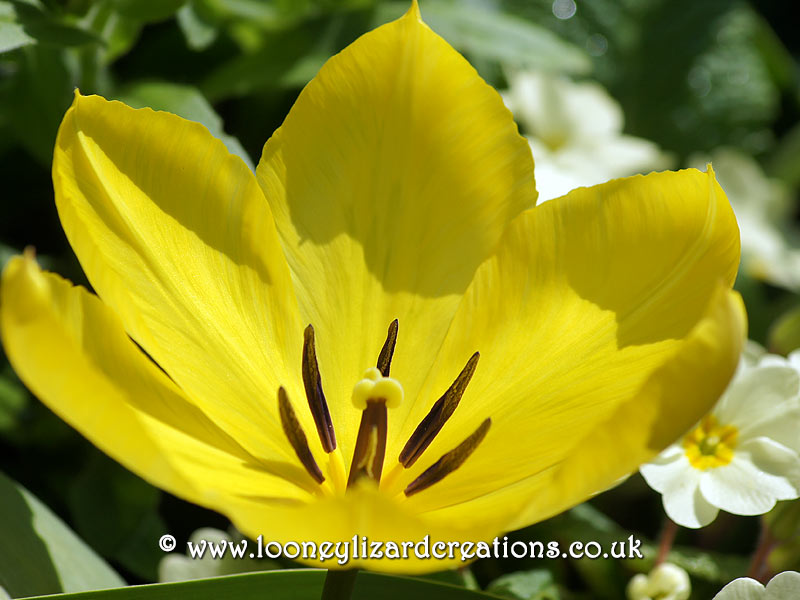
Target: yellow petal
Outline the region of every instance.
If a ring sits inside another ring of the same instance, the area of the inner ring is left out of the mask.
[[[451,519],[501,510],[517,511],[512,523],[518,527],[560,511],[608,487],[685,432],[719,398],[736,366],[744,332],[744,313],[730,290],[739,260],[738,229],[726,197],[712,175],[692,170],[629,178],[573,192],[560,199],[528,211],[512,224],[497,254],[482,265],[457,314],[425,391],[446,387],[450,371],[476,350],[482,353],[477,369],[456,413],[424,455],[394,486],[398,491],[445,452],[456,445],[485,418],[492,417],[492,429],[474,455],[457,472],[407,501],[417,510]],[[387,445],[387,452],[397,451],[427,409],[417,405],[397,438]],[[527,498],[528,510],[518,509],[522,498]]]
[[[481,261],[493,250],[509,220],[536,202],[531,153],[498,94],[490,88],[464,59],[421,21],[415,5],[406,16],[366,34],[327,63],[303,91],[282,126],[266,144],[256,174],[272,209],[293,276],[302,318],[316,327],[320,369],[344,456],[351,456],[359,414],[347,400],[366,368],[374,366],[391,320],[398,318],[400,330],[391,374],[404,386],[408,400],[391,414],[389,424],[407,411],[434,359],[459,300]]]
[[[335,569],[350,568],[361,568],[390,573],[422,573],[463,566],[475,558],[476,546],[465,548],[466,556],[464,561],[461,548],[454,545],[449,548],[440,544],[485,541],[490,541],[503,528],[496,515],[482,518],[479,526],[470,518],[457,521],[429,519],[409,511],[401,503],[378,492],[374,486],[364,485],[350,490],[346,496],[327,497],[307,504],[240,502],[231,508],[232,519],[237,528],[254,538],[263,532],[265,542],[270,540],[285,543],[290,541],[341,544],[335,549],[328,549],[329,554],[337,550],[340,556],[347,552],[350,559],[346,564],[339,564],[337,555],[321,562],[318,556],[299,560],[309,566]],[[389,558],[363,558],[364,540],[368,549],[378,549],[370,544],[381,543],[381,550]],[[401,553],[406,552],[408,558],[392,558],[392,551],[385,542],[393,542]],[[426,536],[429,558],[419,558],[414,551],[424,554],[426,550]],[[403,542],[413,542],[416,548],[411,546],[401,547]],[[360,555],[354,558],[353,547]],[[354,545],[353,536],[358,536]]]
[[[287,499],[308,498],[314,482],[292,461],[261,461],[252,456],[193,404],[180,389],[134,345],[126,334],[119,319],[93,295],[52,274],[42,273],[31,257],[11,259],[3,273],[0,294],[0,326],[5,353],[21,379],[52,410],[110,456],[151,483],[188,500],[222,511],[239,497],[256,494]]]
[[[277,239],[270,211],[253,175],[239,158],[233,156],[202,126],[167,113],[132,109],[121,103],[77,95],[59,130],[53,163],[53,175],[58,211],[69,240],[97,294],[119,315],[128,333],[210,417],[251,452],[262,457],[285,453],[275,402],[278,386],[285,385],[291,397],[301,398],[300,374],[302,334],[288,270]],[[313,426],[303,411],[304,426]]]

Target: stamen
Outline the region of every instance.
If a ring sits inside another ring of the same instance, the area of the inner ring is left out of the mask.
[[[397,340],[398,326],[399,324],[397,319],[394,319],[390,325],[388,331],[387,338],[380,352],[377,363],[377,367],[384,377],[388,377],[390,373],[390,367]]]
[[[479,357],[479,352],[475,352],[470,358],[465,366],[454,382],[433,406],[430,411],[417,427],[400,453],[398,460],[406,468],[411,467],[430,444],[456,409],[464,392],[474,373]]]
[[[304,341],[302,365],[302,376],[310,410],[312,414],[322,446],[326,453],[331,453],[337,446],[335,434],[328,406],[324,395],[316,356],[314,332],[313,326],[309,324],[304,333]]]
[[[454,449],[444,455],[405,488],[404,493],[408,497],[426,489],[439,481],[460,467],[475,450],[485,437],[491,425],[491,419],[487,418],[468,438]]]
[[[387,411],[385,399],[380,398],[367,400],[367,405],[363,412],[357,436],[355,448],[348,478],[347,487],[351,487],[359,478],[365,475],[376,481],[380,480],[384,461],[387,433]]]
[[[319,484],[323,483],[325,479],[314,458],[309,447],[306,436],[298,420],[284,388],[280,387],[278,391],[278,400],[280,417],[283,430],[301,463],[314,480]]]
[[[399,320],[395,319],[389,326],[386,340],[379,354],[377,365],[366,370],[363,377],[354,388],[352,398],[355,407],[362,410],[362,414],[348,477],[347,487],[351,487],[359,478],[366,476],[376,482],[380,481],[384,461],[387,436],[387,409],[399,406],[403,399],[403,390],[399,382],[389,377],[391,362],[396,344]]]

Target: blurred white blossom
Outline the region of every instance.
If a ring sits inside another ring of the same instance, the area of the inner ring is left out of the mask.
[[[793,208],[789,191],[782,182],[767,177],[759,165],[751,156],[730,148],[719,148],[708,157],[695,157],[690,160],[690,165],[703,169],[707,163],[711,162],[718,180],[725,191],[735,212],[740,229],[742,246],[742,269],[755,278],[795,291],[800,291],[800,231],[791,226]]]
[[[622,134],[623,114],[620,106],[599,84],[592,82],[574,82],[565,77],[541,72],[527,71],[509,75],[509,88],[504,94],[505,102],[526,134],[531,146],[535,163],[535,176],[540,202],[558,197],[577,187],[594,185],[614,178],[668,168],[671,162],[654,142]]]
[[[711,413],[705,417],[680,441],[666,449],[652,462],[642,466],[639,470],[649,485],[661,494],[666,513],[675,523],[692,528],[704,527],[715,519],[720,509],[739,515],[756,515],[768,512],[778,500],[796,499],[800,494],[800,357],[800,352],[792,353],[788,359],[764,353],[760,356],[752,343],[740,363],[739,368],[731,383]]]
[[[626,590],[628,600],[687,600],[691,593],[691,585],[689,576],[685,570],[671,563],[662,563],[654,568],[648,575],[636,574],[630,581]]]
[[[774,576],[765,587],[759,582],[749,578],[739,578],[726,585],[718,594],[714,596],[713,600],[797,600],[800,596],[800,573],[793,571],[787,571]]]
[[[235,558],[229,545],[241,546],[243,537],[237,532],[230,533],[213,528],[200,528],[191,534],[189,541],[196,547],[203,547],[204,553],[198,558],[175,552],[164,556],[158,566],[158,581],[163,583],[193,580],[256,571],[268,570],[276,568],[276,564],[269,560],[255,559],[252,555]],[[224,545],[228,545],[228,552],[214,554],[209,548],[210,544],[220,548]]]

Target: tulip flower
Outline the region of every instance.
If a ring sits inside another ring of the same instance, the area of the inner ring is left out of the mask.
[[[537,206],[531,153],[499,96],[458,53],[424,24],[415,2],[405,16],[365,35],[328,61],[302,92],[281,127],[267,140],[255,175],[202,126],[168,114],[77,94],[59,129],[52,170],[60,220],[95,294],[39,269],[31,253],[11,260],[2,277],[0,323],[5,351],[20,377],[43,402],[110,456],[149,482],[181,498],[220,511],[248,536],[278,541],[419,541],[485,540],[556,514],[607,488],[674,441],[713,406],[735,370],[745,330],[742,302],[731,289],[739,261],[739,232],[730,206],[711,169],[661,173],[608,182]],[[459,559],[425,560],[355,559],[346,566],[420,573],[460,564]]]

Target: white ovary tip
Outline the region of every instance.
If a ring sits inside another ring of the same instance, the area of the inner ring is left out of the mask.
[[[388,377],[383,377],[379,370],[373,367],[367,370],[364,374],[364,378],[357,383],[354,387],[352,395],[352,401],[354,406],[360,410],[366,410],[368,400],[384,400],[387,408],[394,408],[398,406],[402,403],[404,396],[404,392],[400,383],[395,379]]]

